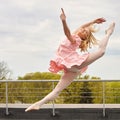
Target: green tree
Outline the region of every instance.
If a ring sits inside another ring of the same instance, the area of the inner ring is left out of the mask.
[[[51,91],[52,91],[53,87],[52,82],[39,82],[25,83],[25,82],[22,84],[21,83],[20,88],[21,86],[22,85],[22,89],[23,88],[24,88],[21,92],[20,89],[18,93],[24,96],[29,96],[24,98],[25,99],[21,98],[17,98],[16,97],[17,101],[21,101],[23,104],[23,102],[25,103],[29,103],[34,102],[41,99],[42,98],[46,95]],[[28,73],[26,74],[22,77],[18,77],[18,80],[50,80],[50,79],[54,80],[58,79],[56,80],[60,79],[61,75],[59,74],[55,74],[48,72],[37,72],[33,73]],[[26,90],[25,92],[23,91]]]
[[[120,103],[120,82],[105,82],[105,94],[106,98],[105,96],[105,102],[110,104],[113,103],[117,103],[115,104]]]
[[[31,80],[29,79],[34,80],[49,80],[47,79],[51,80],[50,79],[56,80],[54,79],[60,79],[61,75],[59,74],[55,74],[48,72],[37,72],[33,73],[29,73],[25,74],[23,77],[18,77],[18,80]]]
[[[89,83],[87,82],[83,82],[83,87],[82,85],[80,96],[81,96],[80,103],[93,103],[92,92],[89,86]]]

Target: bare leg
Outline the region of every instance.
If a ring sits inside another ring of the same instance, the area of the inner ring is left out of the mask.
[[[69,72],[68,72],[64,73],[64,74],[61,78],[59,82],[56,86],[54,90],[41,100],[33,104],[25,110],[26,112],[32,110],[39,110],[42,105],[50,101],[55,99],[60,93],[63,89],[65,89],[69,84],[70,86],[70,84],[74,79],[75,78],[76,78],[79,73],[75,72],[77,73]]]
[[[104,38],[100,41],[98,50],[94,52],[89,54],[89,56],[85,62],[82,63],[84,64],[81,64],[78,68],[80,69],[92,63],[104,55],[106,48],[109,38],[113,32],[114,31],[115,23],[112,23],[106,31],[106,34]]]

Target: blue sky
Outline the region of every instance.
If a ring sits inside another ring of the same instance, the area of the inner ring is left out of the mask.
[[[97,33],[95,35],[97,39],[103,39],[105,29],[109,26],[110,23],[114,21],[116,23],[116,27],[114,32],[110,39],[105,55],[97,61],[90,65],[88,69],[85,74],[101,77],[103,79],[120,79],[120,61],[119,63],[120,57],[120,37],[119,33],[120,29],[120,19],[119,15],[120,7],[120,1],[116,0],[18,0],[1,0],[0,3],[0,60],[6,62],[13,73],[13,78],[17,78],[18,76],[22,76],[27,73],[34,72],[41,72],[48,71],[49,61],[54,55],[54,53],[62,39],[64,39],[64,35],[61,22],[59,16],[61,11],[60,8],[63,7],[65,11],[67,18],[67,22],[72,32],[81,25],[96,18],[103,17],[108,21],[100,26],[100,31]]]

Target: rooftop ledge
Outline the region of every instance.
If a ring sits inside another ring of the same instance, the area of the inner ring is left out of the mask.
[[[54,104],[54,107],[57,108],[104,108],[102,107],[109,108],[120,108],[120,104]],[[18,104],[14,103],[16,104],[9,104],[7,105],[9,109],[10,108],[26,108],[32,104],[20,104],[16,103]],[[45,104],[40,108],[42,109],[49,108],[53,108],[53,104]],[[0,108],[6,108],[6,104],[2,103],[0,103]]]

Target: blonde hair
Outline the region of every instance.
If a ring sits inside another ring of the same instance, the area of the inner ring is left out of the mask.
[[[80,46],[81,52],[83,52],[87,51],[87,49],[92,47],[93,45],[97,45],[98,44],[98,40],[94,37],[93,33],[97,32],[99,30],[94,28],[96,27],[92,25],[90,26],[89,27],[90,33],[85,40],[82,40]]]

